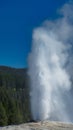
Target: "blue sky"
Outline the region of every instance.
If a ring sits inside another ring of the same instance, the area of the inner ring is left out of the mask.
[[[0,65],[1,65],[9,66],[17,68],[22,68],[27,67],[27,58],[28,54],[30,51],[31,46],[32,34],[33,29],[37,27],[38,26],[40,26],[43,21],[49,19],[54,19],[57,17],[56,10],[60,8],[64,3],[68,2],[68,0],[0,0]]]

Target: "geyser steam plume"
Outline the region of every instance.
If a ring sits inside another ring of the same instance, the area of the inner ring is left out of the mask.
[[[47,21],[40,27],[39,27],[33,31],[33,41],[31,53],[29,55],[29,66],[28,73],[30,77],[31,83],[31,93],[30,91],[31,108],[32,116],[34,120],[55,120],[59,121],[72,122],[73,120],[73,112],[72,107],[73,102],[72,102],[70,90],[71,90],[71,85],[70,78],[68,70],[69,63],[68,58],[69,60],[69,53],[71,48],[72,38],[73,27],[72,22],[72,15],[71,11],[72,5],[70,4],[65,4],[63,8],[61,10],[61,14],[63,13],[62,17],[56,20],[52,21]]]

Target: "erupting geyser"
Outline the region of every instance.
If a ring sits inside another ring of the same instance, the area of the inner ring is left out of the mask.
[[[72,96],[70,91],[71,89],[71,85],[70,78],[69,74],[67,70],[69,56],[69,52],[70,48],[71,48],[70,43],[72,39],[72,23],[70,23],[70,21],[72,18],[70,14],[71,14],[70,10],[68,14],[68,10],[71,5],[69,5],[65,4],[61,11],[65,15],[61,18],[53,22],[49,21],[46,21],[42,26],[38,28],[33,31],[33,41],[31,53],[29,55],[29,66],[28,73],[30,77],[31,83],[31,93],[30,91],[31,108],[32,116],[34,120],[52,120],[68,122],[73,122],[73,113],[72,106],[73,108]],[[66,12],[67,10],[67,14]]]

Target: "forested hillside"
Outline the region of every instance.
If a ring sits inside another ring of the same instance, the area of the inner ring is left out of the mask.
[[[30,114],[29,97],[29,79],[27,75],[27,69],[16,69],[8,67],[0,66],[0,126],[13,124],[17,124],[25,122],[28,122],[30,119]]]

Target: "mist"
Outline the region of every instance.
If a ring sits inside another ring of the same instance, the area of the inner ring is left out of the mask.
[[[73,104],[72,97],[73,99],[72,92],[72,81],[71,83],[72,77],[71,73],[72,69],[72,64],[71,59],[72,61],[72,55],[73,29],[73,13],[72,15],[73,4],[71,3],[67,3],[69,4],[66,4],[60,9],[59,14],[60,12],[60,16],[58,19],[54,20],[53,21],[49,20],[44,21],[42,25],[40,27],[36,28],[33,30],[32,41],[32,48],[28,58],[28,65],[29,63],[28,73],[30,77],[30,85],[31,83],[30,90],[30,99],[32,118],[36,121],[40,121],[49,120],[56,121],[69,122],[73,122],[73,112],[72,107],[73,109]]]

